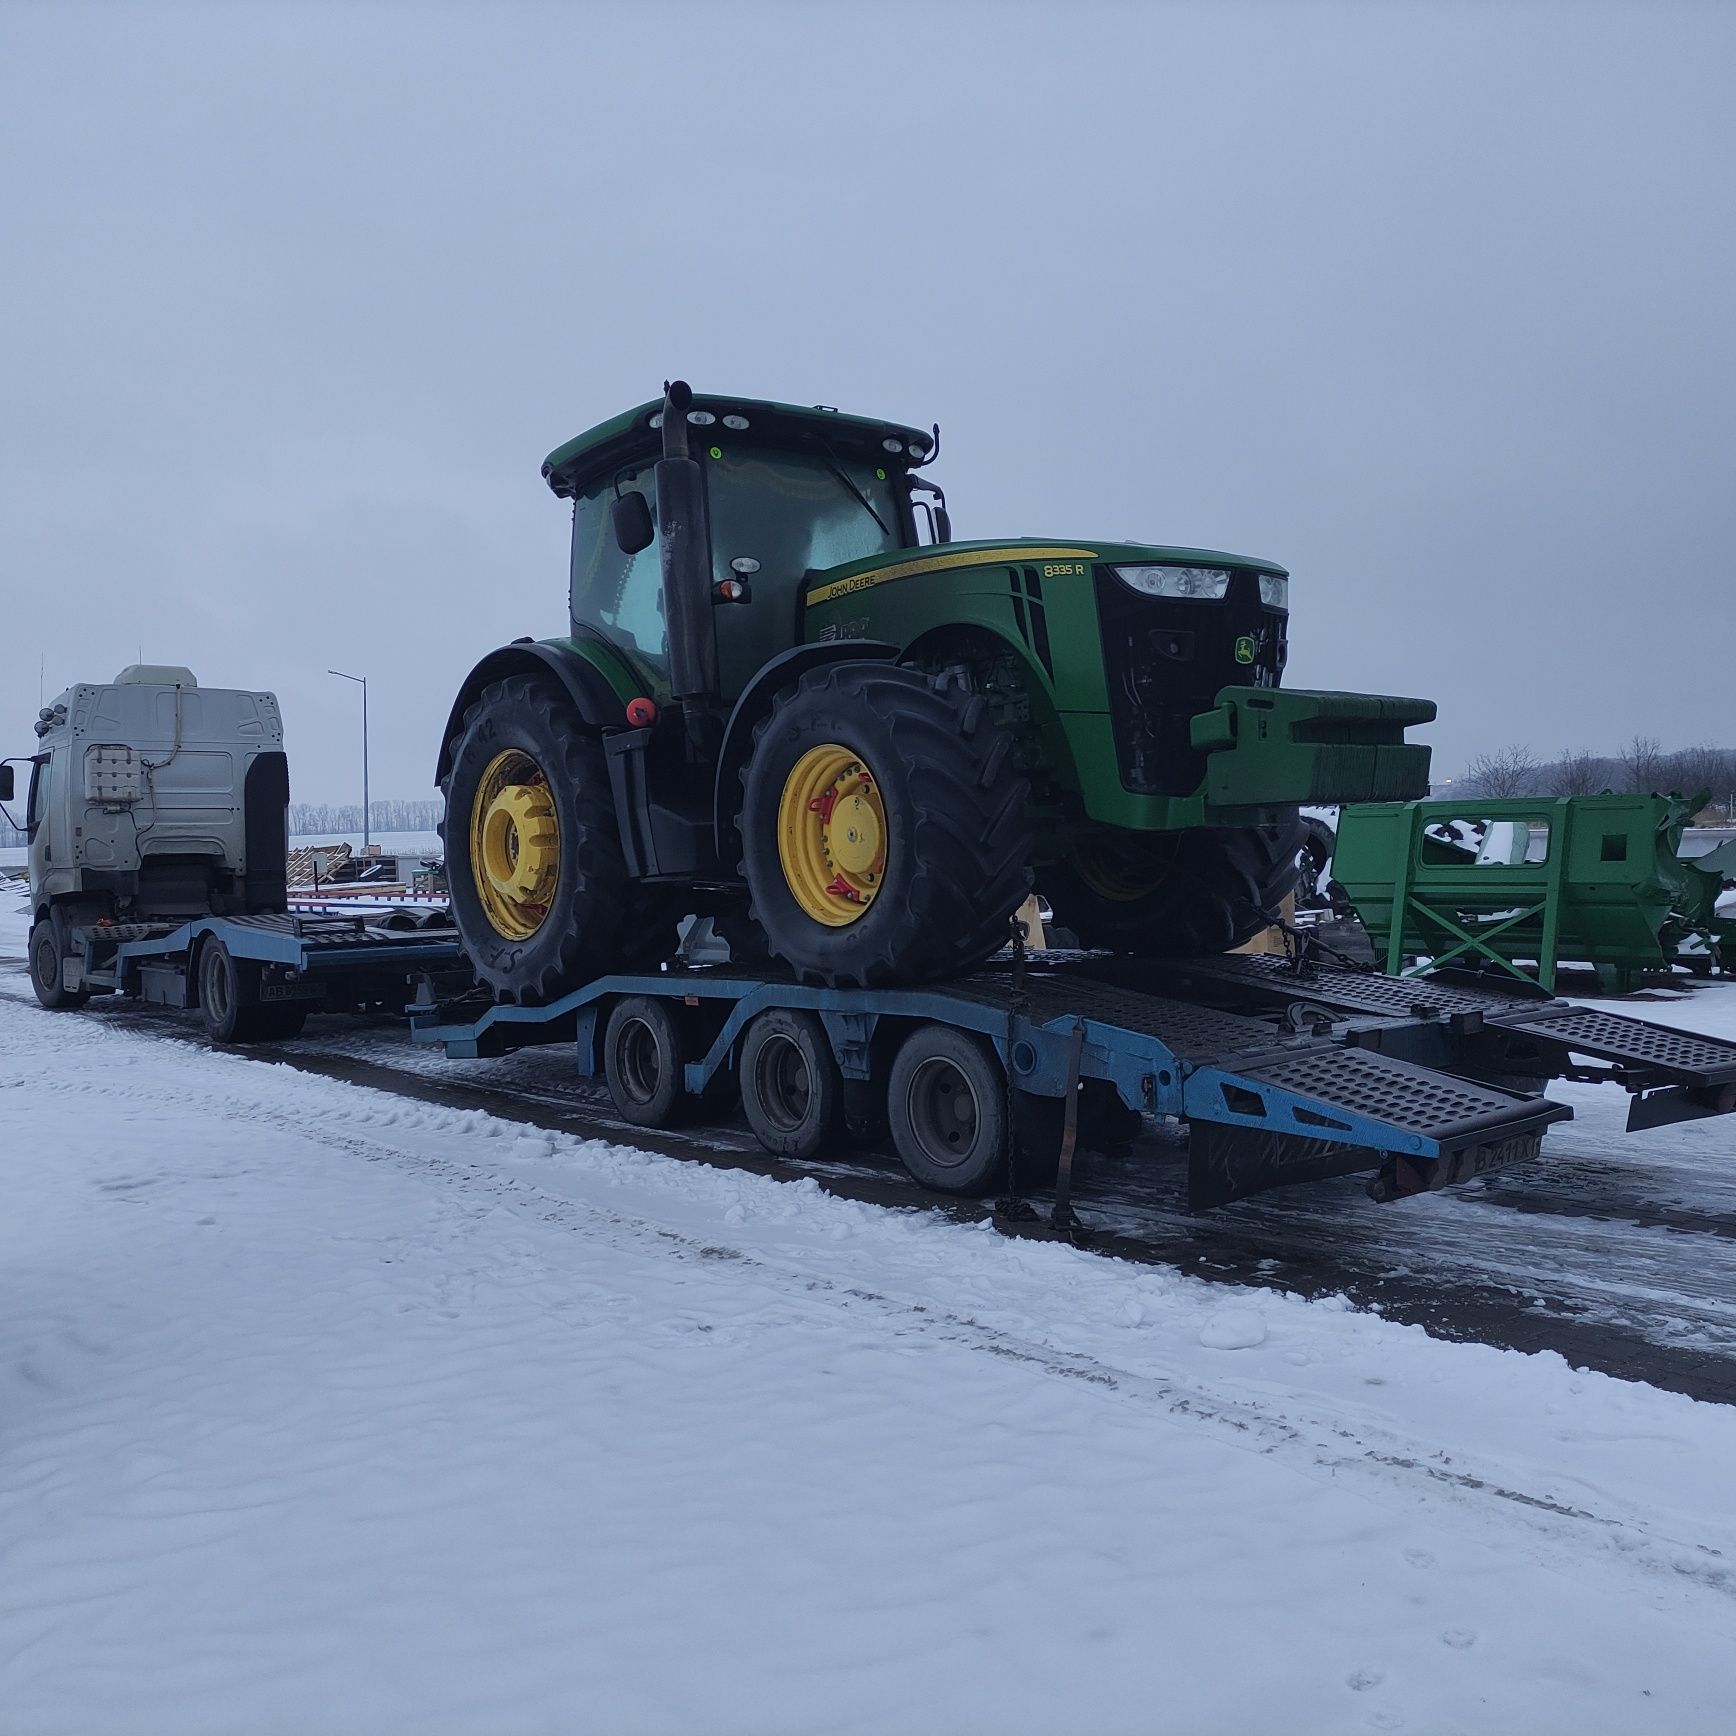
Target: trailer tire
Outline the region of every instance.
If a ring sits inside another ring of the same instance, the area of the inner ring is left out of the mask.
[[[1068,857],[1039,870],[1040,887],[1052,904],[1057,921],[1072,929],[1085,947],[1158,956],[1210,955],[1231,951],[1265,929],[1299,881],[1298,855],[1309,835],[1299,819],[1284,825],[1238,828],[1197,828],[1171,833],[1102,833],[1083,836]]]
[[[199,1001],[207,1037],[218,1044],[247,1044],[262,1040],[271,1034],[268,1013],[258,1000],[260,969],[253,961],[235,959],[221,940],[211,936],[199,952],[197,965]]]
[[[1005,1075],[991,1045],[982,1036],[937,1023],[918,1025],[899,1050],[891,1068],[887,1087],[888,1115],[894,1145],[908,1172],[922,1185],[947,1194],[980,1198],[1000,1191],[1007,1179],[1008,1130]]]
[[[67,991],[63,985],[63,965],[66,954],[61,926],[51,914],[36,923],[30,932],[28,950],[30,974],[33,990],[40,1004],[51,1010],[71,1010],[84,1006],[90,998],[88,991]]]
[[[803,1159],[814,1157],[838,1136],[843,1106],[843,1080],[822,1024],[812,1013],[775,1007],[758,1015],[750,1023],[743,1038],[738,1072],[743,1112],[758,1142],[772,1155]]]
[[[604,1033],[604,1075],[611,1098],[622,1119],[636,1126],[663,1129],[677,1126],[691,1114],[694,1104],[685,1089],[684,1070],[688,1052],[681,1027],[670,1004],[660,997],[634,995],[619,1000],[610,1013]]]

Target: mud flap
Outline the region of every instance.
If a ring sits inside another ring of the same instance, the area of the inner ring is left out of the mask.
[[[1332,1141],[1213,1122],[1192,1121],[1189,1133],[1188,1201],[1190,1210],[1201,1211],[1274,1188],[1381,1168],[1383,1153]]]

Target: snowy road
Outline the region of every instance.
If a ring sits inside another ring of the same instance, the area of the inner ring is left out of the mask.
[[[568,1730],[1709,1730],[1725,1728],[1736,1625],[1736,1524],[1727,1499],[1736,1410],[1421,1331],[1328,1302],[1209,1283],[750,1174],[621,1149],[205,1049],[104,1017],[55,1016],[0,998],[5,1217],[0,1224],[0,1730]],[[1536,1216],[1469,1201],[1446,1219],[1534,1224]],[[1656,1230],[1673,1247],[1723,1243],[1710,1234]]]
[[[1194,1275],[1315,1295],[1341,1294],[1442,1335],[1525,1349],[1555,1349],[1576,1364],[1722,1402],[1736,1402],[1736,1116],[1629,1135],[1623,1129],[1627,1098],[1612,1088],[1557,1084],[1550,1093],[1574,1104],[1576,1120],[1550,1132],[1541,1159],[1427,1199],[1377,1207],[1356,1177],[1291,1189],[1194,1217],[1186,1211],[1182,1150],[1159,1136],[1143,1141],[1131,1159],[1082,1162],[1082,1210],[1124,1257],[1172,1264]],[[645,1141],[615,1119],[603,1092],[576,1077],[565,1049],[541,1049],[465,1063],[413,1046],[401,1029],[317,1019],[305,1037],[283,1049],[298,1065],[437,1102],[483,1107],[561,1132]],[[788,1175],[807,1173],[849,1197],[947,1210],[911,1184],[891,1155],[843,1148],[808,1166],[768,1161],[739,1121],[731,1127],[652,1138],[657,1149]],[[1736,1037],[1736,986],[1716,981],[1679,995],[1607,1003],[1614,1010]],[[198,1045],[197,1021],[121,1003],[98,1003],[84,1016]],[[28,985],[0,962],[0,997],[29,1002]]]

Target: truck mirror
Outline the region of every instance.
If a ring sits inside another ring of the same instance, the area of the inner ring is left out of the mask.
[[[10,764],[0,765],[0,802],[11,802],[14,798],[14,770]]]
[[[650,508],[645,496],[638,492],[629,492],[615,497],[611,507],[611,522],[616,543],[622,553],[631,556],[650,546],[655,534]]]

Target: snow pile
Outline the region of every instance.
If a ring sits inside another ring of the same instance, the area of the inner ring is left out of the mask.
[[[1228,1289],[759,1178],[548,1135],[18,1003],[13,975],[1,1000],[0,1517],[10,1595],[0,1601],[0,1725],[9,1731],[975,1731],[1712,1730],[1726,1724],[1736,1598],[1732,1412],[1502,1351],[1440,1343],[1340,1305]]]

